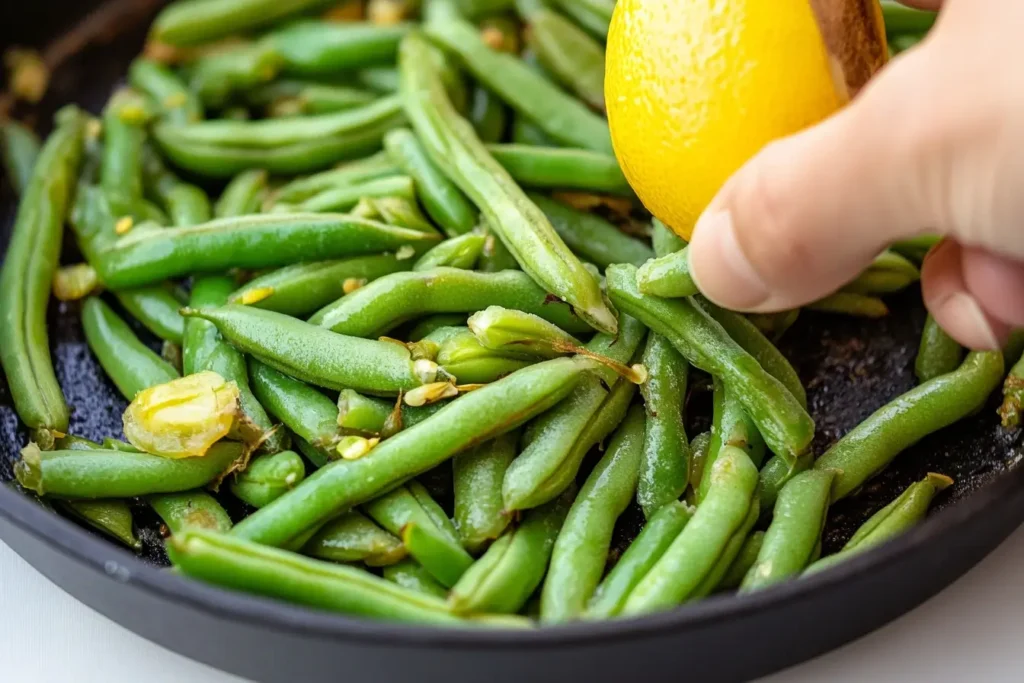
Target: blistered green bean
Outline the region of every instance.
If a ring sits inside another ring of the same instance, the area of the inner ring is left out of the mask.
[[[454,522],[462,544],[472,553],[477,553],[489,543],[500,536],[510,523],[512,517],[504,513],[502,495],[502,483],[505,472],[517,453],[518,432],[511,432],[456,456],[453,461],[454,497]]]

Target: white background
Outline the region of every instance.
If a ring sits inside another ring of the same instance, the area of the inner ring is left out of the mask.
[[[1024,527],[970,573],[917,610],[865,638],[825,656],[767,679],[765,683],[840,683],[868,681],[926,681],[933,683],[971,680],[998,683],[1024,680],[1021,656],[1024,646]],[[113,683],[142,681],[149,683],[240,683],[242,679],[218,672],[146,641],[81,605],[45,579],[0,542],[0,663],[5,681],[32,683]]]

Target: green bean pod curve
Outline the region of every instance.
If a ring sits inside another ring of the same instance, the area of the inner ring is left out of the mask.
[[[189,68],[189,89],[197,95],[205,106],[224,110],[239,94],[261,86],[273,80],[280,72],[284,65],[283,57],[266,41],[238,43],[199,57]]]
[[[308,477],[298,487],[236,525],[232,533],[256,542],[274,545],[282,544],[316,524],[350,507],[367,501],[412,477],[427,471],[456,454],[514,428],[550,407],[566,396],[585,373],[596,368],[592,361],[572,359],[555,359],[526,368],[485,387],[461,396],[424,421],[382,442],[374,448],[371,456],[352,461],[336,461]]]
[[[438,583],[416,560],[404,559],[392,565],[384,566],[382,573],[384,578],[408,590],[438,597],[444,599],[448,594],[448,589]]]
[[[181,344],[184,338],[185,322],[179,313],[181,304],[168,287],[162,284],[113,292],[121,306],[153,334],[164,341]]]
[[[189,528],[199,528],[213,531],[226,532],[232,527],[231,518],[215,498],[201,489],[177,493],[160,493],[147,496],[146,500],[168,528],[172,534],[178,534]]]
[[[4,330],[4,342],[0,346],[0,362],[6,375],[15,408],[22,421],[32,429],[67,432],[69,412],[53,369],[45,317],[53,276],[57,268],[61,249],[64,222],[82,153],[86,117],[76,109],[68,109],[58,113],[56,130],[44,145],[20,204],[0,276],[0,325]]]
[[[589,476],[572,505],[555,542],[541,600],[541,621],[547,623],[559,623],[579,618],[600,582],[607,560],[615,523],[635,495],[643,451],[645,414],[642,408],[634,405],[613,436],[606,452]]]
[[[687,246],[687,242],[677,235],[662,222],[656,218],[652,218],[652,244],[656,257],[663,257],[683,249]]]
[[[609,292],[616,305],[640,320],[653,331],[667,338],[691,364],[720,378],[735,391],[772,451],[791,462],[808,448],[814,433],[814,423],[803,407],[786,386],[763,368],[759,362],[729,335],[719,322],[696,304],[685,299],[663,299],[643,296],[636,286],[636,268],[625,263],[608,267],[606,274]]]
[[[303,554],[320,559],[346,563],[363,562],[369,566],[385,566],[392,565],[402,560],[407,554],[399,538],[381,528],[362,514],[353,510],[326,524],[302,547]]]
[[[489,155],[470,125],[456,113],[446,95],[438,74],[431,67],[429,45],[414,32],[404,39],[400,51],[401,91],[407,114],[431,158],[481,209],[488,225],[498,232],[504,244],[529,274],[545,289],[570,304],[581,318],[597,329],[615,333],[617,320],[603,297],[597,282],[565,245],[543,214],[523,193],[500,165]]]
[[[683,249],[648,261],[638,268],[636,278],[637,286],[642,294],[671,298],[679,298],[697,295],[699,291],[690,274],[688,247]]]
[[[971,352],[957,370],[924,383],[886,404],[849,432],[815,462],[815,469],[836,471],[832,492],[832,501],[844,498],[886,467],[899,453],[929,434],[955,423],[982,407],[989,395],[1002,382],[1003,362],[1001,352]]]
[[[170,4],[156,17],[151,30],[151,37],[156,40],[176,46],[195,45],[246,32],[274,23],[284,18],[328,5],[333,0],[189,0]]]
[[[518,432],[510,432],[455,457],[453,461],[454,505],[454,521],[461,543],[472,553],[477,553],[503,533],[510,523],[511,517],[503,512],[502,483],[505,472],[517,453]]]
[[[203,224],[170,230],[136,229],[99,253],[95,266],[105,284],[112,289],[125,289],[197,273],[217,273],[233,268],[262,268],[288,265],[308,260],[311,255],[321,258],[336,258],[394,250],[406,245],[423,251],[438,241],[439,236],[356,218],[345,214],[294,214],[290,215],[264,215],[219,219]]]
[[[555,500],[526,514],[522,523],[495,541],[483,556],[468,569],[449,594],[448,603],[456,613],[516,613],[522,609],[543,579],[556,538],[568,511],[575,491],[570,490]]]
[[[678,500],[688,486],[690,470],[690,455],[689,442],[683,422],[689,366],[666,339],[656,334],[649,334],[642,362],[648,373],[647,381],[640,387],[647,413],[642,459],[640,464],[637,491],[637,501],[648,519],[669,502]]]
[[[300,456],[292,451],[282,451],[277,453],[267,453],[252,460],[244,471],[235,474],[230,483],[230,490],[239,499],[256,508],[263,507],[293,488],[305,478],[305,466]]]
[[[710,465],[714,462],[725,447],[739,448],[745,452],[756,467],[760,467],[764,458],[765,444],[754,424],[736,396],[720,379],[714,377],[713,414],[712,434],[703,468],[703,473],[700,485],[695,492],[695,498],[698,503],[706,497],[710,486],[713,469]]]
[[[467,270],[472,270],[483,251],[486,236],[478,233],[468,233],[444,241],[421,256],[413,266],[413,270],[419,272],[427,271],[441,267],[449,267]]]
[[[31,179],[34,166],[41,150],[42,144],[32,129],[21,123],[13,120],[0,121],[0,142],[4,168],[10,183],[18,194],[23,194]]]
[[[524,186],[537,189],[571,189],[630,197],[634,194],[615,157],[608,154],[582,149],[520,144],[491,144],[486,147],[490,153],[509,173],[515,181]]]
[[[259,213],[268,184],[268,173],[262,169],[253,169],[238,174],[228,183],[214,207],[214,216],[218,218],[229,218]]]
[[[915,374],[919,381],[925,382],[947,373],[955,371],[961,364],[964,354],[963,348],[943,330],[932,316],[928,315],[925,324],[917,356],[915,362]]]

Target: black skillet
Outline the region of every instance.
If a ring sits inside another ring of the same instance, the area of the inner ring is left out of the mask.
[[[856,498],[835,506],[826,535],[826,552],[838,548],[858,524],[929,470],[951,475],[957,483],[936,502],[936,512],[925,524],[894,542],[822,574],[742,598],[718,597],[647,618],[522,632],[446,631],[351,619],[212,588],[165,572],[157,520],[142,506],[135,510],[145,548],[140,559],[4,486],[0,486],[0,538],[55,583],[86,604],[146,638],[210,665],[261,681],[442,680],[450,682],[548,680],[742,681],[800,662],[863,635],[921,603],[973,566],[1024,520],[1024,469],[1014,467],[1024,454],[1021,435],[1002,432],[991,404],[975,417],[931,437],[909,450]],[[913,386],[912,363],[924,315],[916,290],[895,298],[891,317],[874,323],[806,314],[781,344],[806,382],[818,433],[814,448],[819,452],[884,402]],[[97,112],[141,45],[145,25],[159,1],[117,0],[82,25],[78,22],[100,3],[76,0],[0,3],[0,44],[58,45],[46,54],[60,64],[43,107],[17,113],[38,116],[39,129],[47,129],[54,106],[74,100]],[[71,432],[92,439],[119,433],[123,402],[84,346],[76,306],[52,306],[50,330],[58,376],[73,410]],[[6,386],[0,383],[0,482],[12,479],[11,465],[27,437],[14,415]],[[5,182],[0,194],[0,244],[5,250],[16,203]],[[638,517],[633,510],[619,526],[617,537],[621,546],[637,531]],[[68,245],[67,261],[76,256]]]

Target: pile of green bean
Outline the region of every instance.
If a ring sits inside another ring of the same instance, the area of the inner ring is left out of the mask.
[[[152,28],[149,56],[137,58],[98,119],[69,105],[44,144],[14,121],[2,125],[6,166],[22,201],[0,280],[1,359],[19,417],[32,432],[15,469],[20,487],[138,551],[129,499],[147,503],[166,525],[166,555],[181,574],[220,586],[348,614],[434,624],[529,625],[644,614],[728,590],[753,591],[815,571],[884,541],[917,523],[950,479],[932,473],[868,520],[840,553],[819,560],[829,505],[854,493],[910,445],[978,410],[1007,374],[1002,353],[965,353],[929,319],[916,368],[921,385],[878,410],[816,459],[810,450],[815,428],[799,376],[774,343],[800,312],[744,317],[702,299],[690,276],[686,244],[639,207],[614,157],[603,111],[603,59],[612,0],[426,0],[420,3],[311,0],[179,0],[162,11]],[[51,291],[80,313],[85,340],[125,400],[124,432],[96,443],[68,433],[69,412],[50,357],[45,316]],[[918,262],[933,240],[895,245],[853,282],[811,308],[871,317],[887,313],[881,297],[918,281]],[[699,371],[713,377],[712,429],[691,439],[686,428],[689,377]],[[647,523],[617,561],[610,561],[615,524],[635,504]],[[1019,362],[1006,382],[1005,422],[1015,425],[1024,397],[1024,366]],[[69,223],[83,262],[59,264],[65,220]],[[126,315],[164,344],[158,354]],[[224,511],[225,495],[237,498],[244,517]]]

